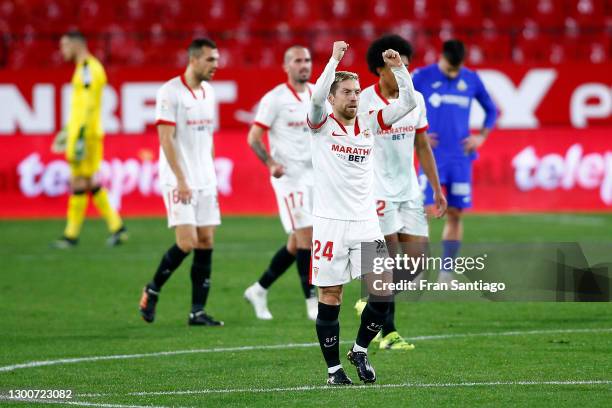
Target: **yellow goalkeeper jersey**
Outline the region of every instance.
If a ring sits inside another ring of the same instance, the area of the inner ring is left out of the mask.
[[[101,139],[103,136],[103,130],[101,118],[102,92],[107,82],[106,73],[101,63],[94,57],[90,55],[82,62],[77,65],[71,81],[72,87],[72,92],[69,119],[66,130],[68,135],[68,139],[78,138],[81,132],[85,139]]]

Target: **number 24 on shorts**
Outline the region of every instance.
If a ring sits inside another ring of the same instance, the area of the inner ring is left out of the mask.
[[[323,250],[321,255],[319,255],[322,245],[319,240],[314,240],[313,245],[313,258],[318,261],[321,257],[327,258],[328,261],[331,261],[333,257],[333,242],[329,241],[324,245]]]

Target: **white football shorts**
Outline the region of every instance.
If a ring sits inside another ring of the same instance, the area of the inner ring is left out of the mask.
[[[361,221],[349,221],[324,218],[313,216],[313,241],[310,280],[313,285],[322,287],[342,285],[359,278],[365,274],[373,271],[362,271],[361,264],[362,249],[360,245],[364,242],[372,242],[377,241],[384,245],[384,239],[377,219]]]
[[[292,177],[285,175],[280,178],[271,178],[271,183],[275,193],[280,217],[283,227],[288,234],[293,231],[313,226],[312,225],[313,186],[308,181],[308,177]]]
[[[202,190],[193,190],[191,202],[186,204],[179,201],[175,186],[162,186],[162,191],[164,203],[167,211],[168,227],[171,228],[180,225],[209,226],[219,225],[221,221],[217,194]]]
[[[377,200],[377,213],[379,218],[380,226],[383,235],[388,235],[396,233],[417,236],[429,237],[429,229],[426,214],[421,200],[414,200],[399,202],[381,200]]]

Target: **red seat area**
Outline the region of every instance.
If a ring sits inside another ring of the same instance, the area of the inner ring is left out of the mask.
[[[547,63],[558,64],[574,61],[601,63],[611,61],[612,2],[604,0],[296,0],[80,0],[9,0],[0,2],[0,32],[4,39],[0,53],[0,68],[15,69],[31,65],[52,67],[63,64],[57,48],[60,35],[68,29],[78,28],[88,37],[90,49],[108,66],[136,66],[144,64],[178,67],[184,64],[186,47],[191,39],[200,36],[209,36],[217,41],[222,51],[222,64],[237,59],[246,66],[263,67],[280,64],[284,49],[293,44],[302,44],[311,48],[315,61],[328,59],[331,41],[341,38],[349,41],[357,59],[361,61],[369,43],[382,33],[395,32],[411,41],[415,50],[413,65],[434,62],[438,57],[442,41],[452,37],[464,40],[468,47],[467,62],[472,65],[511,63]]]

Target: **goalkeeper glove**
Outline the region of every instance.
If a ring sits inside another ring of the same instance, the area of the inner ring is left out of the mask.
[[[51,147],[51,151],[58,154],[61,153],[65,152],[66,148],[67,140],[67,133],[65,129],[62,129],[61,131],[57,133]]]
[[[75,148],[74,161],[79,162],[84,158],[85,154],[85,127],[83,126],[80,130],[76,141]]]

